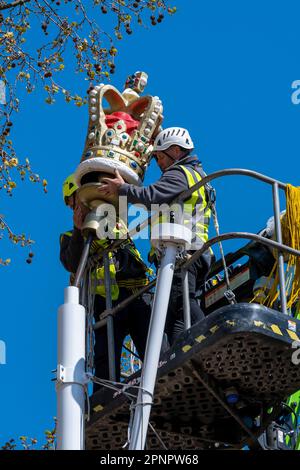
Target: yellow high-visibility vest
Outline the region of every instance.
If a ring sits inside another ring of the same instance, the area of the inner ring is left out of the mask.
[[[91,274],[94,289],[94,293],[103,297],[106,297],[105,281],[105,277],[104,266],[97,267]],[[116,270],[114,261],[112,253],[109,253],[109,270],[110,276],[111,296],[112,300],[117,300],[119,296],[119,288],[116,279]]]
[[[117,281],[116,277],[117,273],[113,254],[109,252],[109,266],[112,300],[117,300],[119,296],[119,288],[123,287],[132,290],[147,285],[149,280],[146,274],[153,275],[153,271],[144,262],[139,252],[136,247],[130,244],[131,240],[129,239],[124,239],[124,244],[128,243],[127,247],[130,253],[136,261],[137,261],[144,266],[145,275],[138,278],[132,278]],[[104,268],[103,264],[95,268],[92,273],[92,277],[94,293],[103,297],[106,297]],[[90,254],[95,255],[98,251],[100,252],[107,248],[112,240],[108,239],[94,239],[90,248]],[[123,222],[118,224],[120,226],[113,229],[115,237],[115,239],[119,239],[128,233],[127,228]],[[64,233],[64,235],[71,237],[73,232],[69,231]]]
[[[199,249],[202,245],[208,241],[208,231],[210,222],[211,212],[210,206],[208,203],[206,193],[205,186],[204,186],[194,191],[189,198],[183,204],[183,218],[182,223],[192,230],[192,249],[193,247],[193,242],[197,243],[197,249]],[[187,167],[183,165],[179,165],[185,174],[187,179],[189,189],[200,181],[201,181],[202,177],[198,171],[191,167]],[[159,223],[170,222],[165,214],[163,214],[158,217],[154,223]],[[156,250],[152,247],[149,254],[149,259],[153,259]],[[210,252],[212,253],[211,247]]]
[[[205,187],[203,186],[193,192],[188,200],[184,201],[184,224],[189,226],[192,230],[193,236],[201,240],[204,245],[208,240],[208,232],[211,214],[211,210],[206,199]],[[189,189],[196,184],[201,181],[202,177],[195,169],[180,165],[180,167],[184,172],[187,178]]]

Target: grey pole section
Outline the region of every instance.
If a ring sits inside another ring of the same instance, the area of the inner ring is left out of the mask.
[[[74,287],[79,287],[86,265],[89,254],[90,246],[92,242],[94,234],[90,233],[89,233],[81,256],[78,268],[76,274],[74,283]]]
[[[113,316],[109,314],[107,318],[107,331],[108,349],[109,371],[110,381],[116,381],[115,353],[114,336],[114,323]],[[105,290],[106,306],[106,310],[110,310],[112,308],[111,285],[110,273],[109,266],[109,254],[106,252],[104,252],[103,257],[104,270],[105,280]]]
[[[141,386],[138,395],[129,447],[129,450],[143,450],[145,444],[152,403],[153,392],[155,385],[160,354],[167,312],[172,283],[177,249],[175,244],[168,244],[162,257],[157,279],[157,283],[147,341],[146,351],[141,378]]]
[[[87,270],[85,270],[83,276],[82,283],[79,295],[79,303],[85,307],[87,307],[87,281],[88,283],[87,276]]]
[[[104,325],[103,321],[105,320],[105,322],[107,317],[110,313],[114,318],[115,315],[127,306],[135,299],[152,288],[156,283],[156,279],[155,279],[148,284],[123,301],[118,304],[113,308],[109,311],[105,311],[100,314],[100,321],[96,322],[93,327],[94,330],[96,330]]]
[[[278,269],[280,289],[281,309],[283,314],[287,314],[286,290],[285,283],[285,278],[284,257],[283,252],[279,250],[278,255]],[[274,218],[275,226],[276,239],[278,243],[282,244],[282,235],[280,215],[280,206],[279,195],[278,182],[274,182],[272,187],[273,191]]]
[[[187,270],[183,269],[182,272],[183,292],[183,302],[184,322],[184,329],[186,330],[190,328],[191,326],[191,319],[190,308],[189,293],[188,274]]]

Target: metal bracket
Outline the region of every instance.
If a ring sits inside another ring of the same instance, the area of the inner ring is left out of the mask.
[[[83,385],[87,384],[91,381],[90,374],[88,373],[82,374],[84,375],[80,378],[75,376],[75,372],[74,368],[68,367],[66,367],[60,364],[58,364],[57,369],[57,383],[77,383]]]
[[[236,303],[236,300],[234,292],[230,289],[229,289],[224,292],[224,295],[226,299],[227,299],[229,303]]]
[[[63,383],[74,382],[74,369],[72,368],[66,367],[60,364],[58,364],[57,369],[57,381],[61,383]]]

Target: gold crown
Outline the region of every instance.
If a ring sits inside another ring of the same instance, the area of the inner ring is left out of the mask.
[[[144,175],[153,147],[152,143],[163,119],[162,113],[163,109],[161,100],[156,96],[139,96],[146,86],[148,76],[142,72],[138,72],[128,78],[125,85],[127,88],[121,94],[114,86],[102,84],[94,87],[89,94],[89,117],[88,130],[81,162],[75,173],[75,178],[79,187],[92,182],[101,181],[101,177],[95,180],[88,176],[92,174],[113,174],[117,168],[126,182],[140,185],[144,179]],[[109,108],[104,109],[104,99],[108,102]]]

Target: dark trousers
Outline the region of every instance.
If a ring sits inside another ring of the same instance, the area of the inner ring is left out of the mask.
[[[114,319],[115,358],[116,368],[116,380],[120,381],[120,367],[122,346],[125,337],[130,334],[138,353],[139,357],[143,362],[146,345],[148,330],[150,321],[151,309],[141,296],[121,311],[117,313]],[[109,379],[108,347],[107,344],[107,330],[106,326],[95,331],[94,361],[95,369],[95,376],[99,378]],[[99,314],[106,309],[105,299],[97,294],[95,297],[94,312],[95,320],[99,321]],[[117,301],[113,302],[114,306],[131,295],[131,291],[121,288],[119,297]],[[101,386],[94,384],[94,392],[98,390]]]
[[[175,271],[173,281],[170,297],[166,321],[165,331],[168,337],[169,344],[171,347],[184,329],[183,298],[183,284],[181,271]],[[188,270],[189,297],[190,303],[191,323],[192,325],[203,319],[205,316],[198,303],[195,297],[196,291],[199,285],[204,282],[209,270],[210,262],[210,257],[208,256],[203,258],[202,257],[192,264],[190,266]]]

